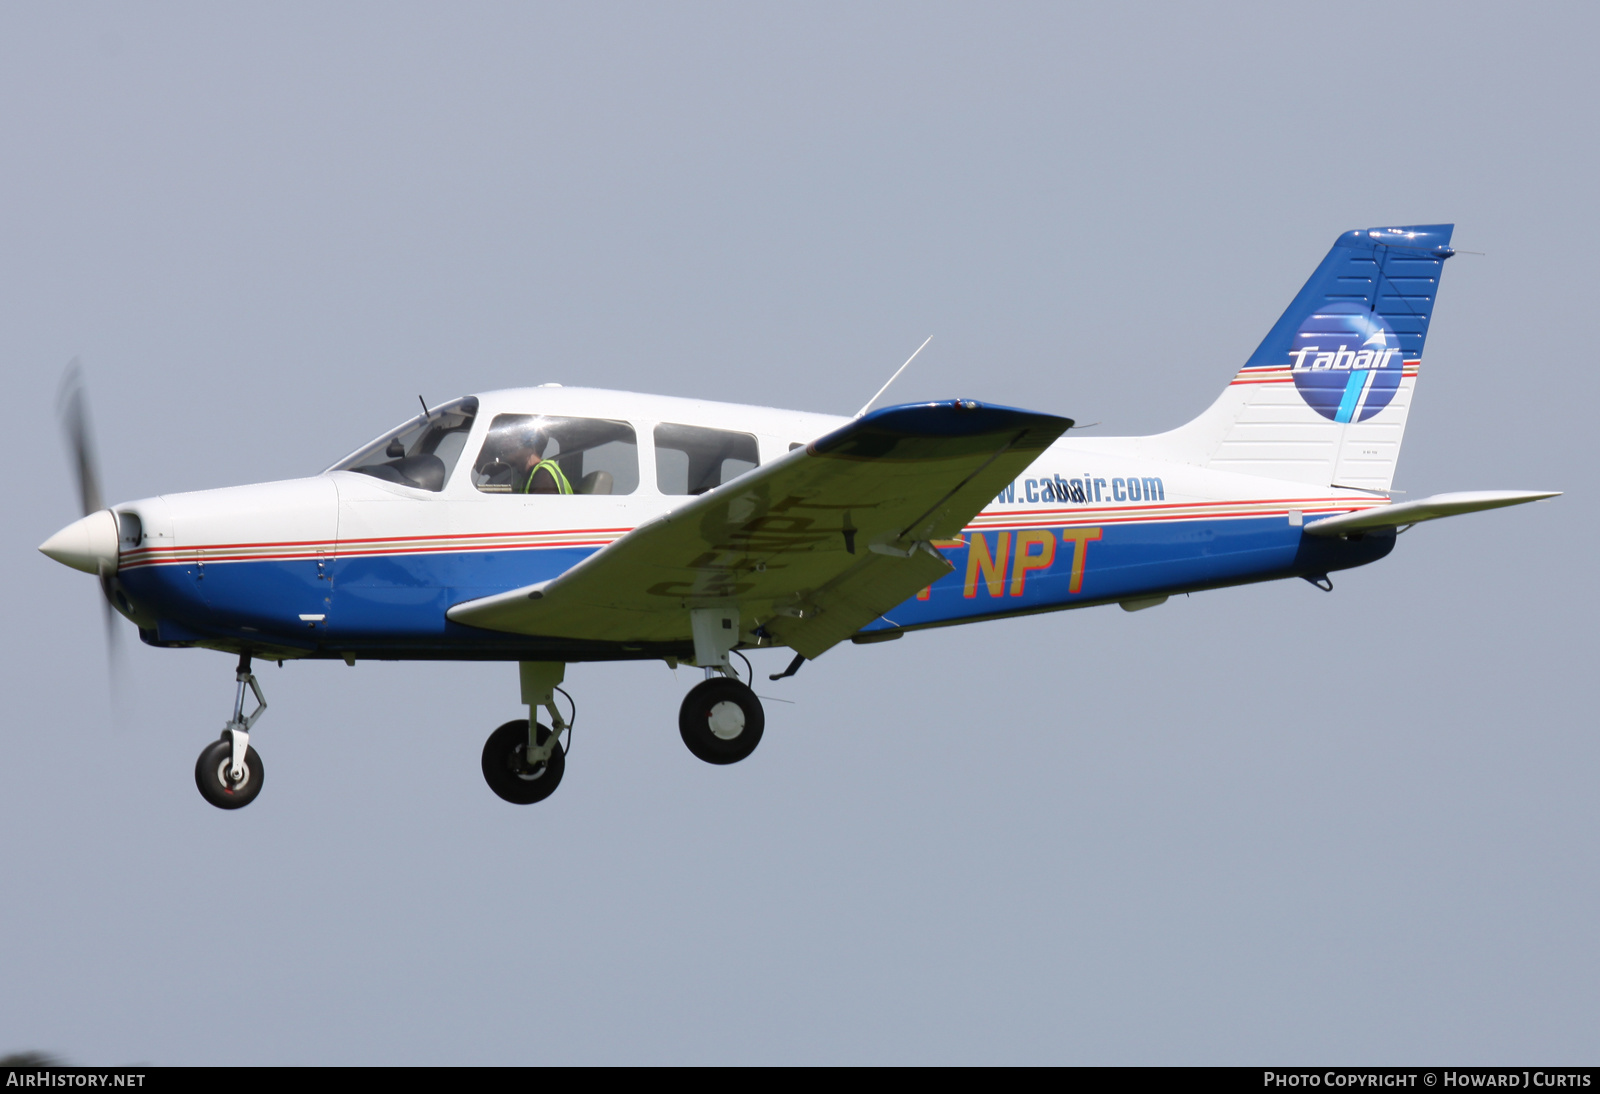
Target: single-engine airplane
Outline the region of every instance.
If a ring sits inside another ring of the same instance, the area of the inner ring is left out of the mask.
[[[521,805],[545,799],[562,780],[569,723],[555,700],[569,662],[656,658],[705,670],[680,707],[679,733],[695,757],[719,765],[750,756],[765,727],[744,649],[785,647],[795,653],[784,678],[841,642],[880,643],[923,628],[1110,603],[1141,611],[1176,594],[1296,576],[1330,589],[1328,574],[1387,556],[1399,531],[1420,521],[1547,498],[1557,492],[1475,491],[1394,502],[1391,484],[1453,225],[1421,225],[1344,233],[1249,359],[1205,413],[1172,431],[1140,438],[1069,435],[1072,419],[962,399],[888,407],[847,417],[554,385],[473,394],[429,409],[311,477],[101,505],[79,388],[67,408],[85,515],[40,546],[46,556],[99,577],[108,602],[154,647],[222,650],[238,657],[234,714],[195,767],[200,794],[224,810],[245,806],[260,792],[265,772],[250,735],[265,705],[251,658],[427,659],[516,661],[529,718],[509,721],[491,733],[481,755],[484,778],[499,797]]]

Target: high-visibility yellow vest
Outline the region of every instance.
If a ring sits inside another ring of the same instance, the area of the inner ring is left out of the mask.
[[[540,469],[547,469],[552,475],[558,487],[558,493],[567,495],[574,494],[573,487],[555,460],[542,460],[530,472],[521,492],[525,494],[532,493],[531,487],[533,479]]]

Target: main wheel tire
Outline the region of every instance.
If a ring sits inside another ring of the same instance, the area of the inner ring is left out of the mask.
[[[482,753],[482,769],[486,781],[493,792],[504,800],[516,804],[531,804],[544,800],[556,789],[564,773],[564,752],[559,741],[555,743],[550,755],[544,762],[531,765],[526,760],[529,720],[521,719],[506,723],[494,731],[487,740]],[[540,723],[537,727],[537,743],[542,746],[548,741],[551,730]]]
[[[247,747],[243,778],[235,784],[229,777],[232,759],[232,744],[230,738],[226,735],[205,748],[197,761],[195,772],[197,787],[206,801],[218,808],[231,810],[244,807],[254,800],[262,788],[264,777],[264,768],[260,757],[252,745]]]
[[[759,744],[764,728],[764,712],[758,698],[746,684],[726,677],[715,677],[699,684],[687,694],[680,709],[680,733],[686,746],[697,758],[712,764],[733,764],[749,756]]]

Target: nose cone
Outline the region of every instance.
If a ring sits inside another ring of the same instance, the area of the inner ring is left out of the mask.
[[[108,510],[101,510],[90,514],[67,526],[41,544],[39,550],[49,557],[67,566],[87,573],[98,574],[102,571],[115,572],[118,560],[119,535],[116,517]]]

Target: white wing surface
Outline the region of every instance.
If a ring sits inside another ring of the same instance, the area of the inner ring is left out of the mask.
[[[1384,528],[1395,528],[1444,517],[1526,503],[1559,496],[1559,492],[1505,491],[1462,491],[1435,495],[1425,498],[1375,507],[1308,522],[1304,529],[1306,534],[1318,536],[1340,536]]]

